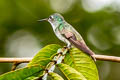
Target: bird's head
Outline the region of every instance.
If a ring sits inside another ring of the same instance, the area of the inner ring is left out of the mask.
[[[63,16],[58,13],[55,13],[51,15],[47,18],[39,20],[37,21],[47,21],[52,25],[53,29],[56,29],[60,24],[64,22],[64,20]]]

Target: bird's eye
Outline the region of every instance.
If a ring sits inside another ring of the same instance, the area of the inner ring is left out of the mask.
[[[49,18],[50,21],[54,21],[54,19],[51,15]]]
[[[53,19],[50,15],[49,19]]]

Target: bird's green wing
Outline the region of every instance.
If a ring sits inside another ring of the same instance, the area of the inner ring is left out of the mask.
[[[85,44],[86,44],[83,39],[81,35],[80,35],[76,29],[69,24],[64,25],[67,27],[65,27],[67,31],[71,32],[76,36],[77,40]]]

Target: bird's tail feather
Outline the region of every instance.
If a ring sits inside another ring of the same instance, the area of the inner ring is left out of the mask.
[[[73,40],[72,38],[69,38],[69,41],[76,47],[86,53],[90,55],[95,62],[96,60],[97,59],[93,56],[95,55],[93,51],[88,48],[87,45],[77,40]]]

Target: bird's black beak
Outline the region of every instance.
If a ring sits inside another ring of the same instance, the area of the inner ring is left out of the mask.
[[[48,18],[44,18],[46,19],[36,20],[39,21],[48,21]]]

